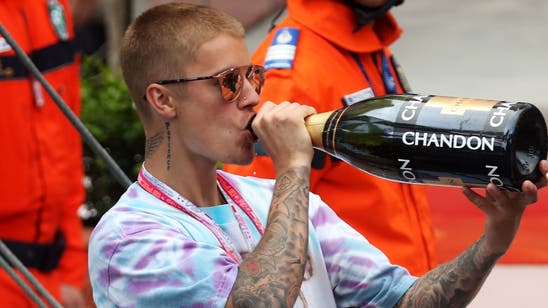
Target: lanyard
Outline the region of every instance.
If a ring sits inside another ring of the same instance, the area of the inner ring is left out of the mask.
[[[391,70],[388,58],[385,52],[381,51],[380,53],[381,61],[381,68],[379,71],[381,75],[385,89],[388,94],[397,94],[398,92],[396,82]],[[366,79],[370,86],[375,96],[377,95],[363,63],[360,59],[358,54],[354,53],[351,53],[352,56],[358,66],[359,66],[360,70]]]
[[[252,251],[251,242],[252,244],[253,238],[251,232],[241,213],[236,209],[239,208],[248,216],[257,229],[260,234],[264,234],[264,229],[261,222],[254,212],[248,204],[234,187],[230,183],[228,180],[219,174],[217,174],[217,179],[223,195],[231,207],[246,241],[249,251]]]
[[[145,190],[157,198],[169,205],[187,214],[198,221],[212,232],[228,255],[233,259],[239,263],[243,260],[240,255],[236,250],[234,245],[227,235],[217,223],[208,215],[188,200],[160,181],[147,171],[143,165],[138,176],[138,184]],[[235,215],[248,246],[251,250],[251,245],[252,237],[251,232],[237,208],[238,207],[247,214],[261,235],[264,233],[264,229],[260,221],[251,208],[230,182],[219,174],[217,174],[218,183],[225,198],[229,203]]]

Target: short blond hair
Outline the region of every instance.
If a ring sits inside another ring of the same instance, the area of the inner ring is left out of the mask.
[[[222,34],[226,34],[243,38],[245,34],[242,24],[233,17],[223,12],[208,6],[179,3],[169,3],[155,6],[144,12],[133,21],[125,33],[121,43],[120,54],[120,60],[123,76],[138,112],[142,120],[148,119],[151,114],[150,108],[143,97],[149,84],[162,79],[172,79],[184,77],[186,65],[195,58],[197,49],[204,43]]]

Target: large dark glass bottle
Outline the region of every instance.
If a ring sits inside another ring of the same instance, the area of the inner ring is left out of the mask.
[[[547,156],[547,129],[543,115],[534,105],[522,102],[512,102],[429,95],[402,94],[371,98],[337,110],[310,116],[306,121],[314,146],[370,174],[393,181],[433,185],[482,187],[491,182],[506,190],[518,191],[523,180],[539,180],[538,162]]]

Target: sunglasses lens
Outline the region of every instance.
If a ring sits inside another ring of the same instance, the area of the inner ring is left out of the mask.
[[[246,75],[247,79],[250,81],[253,86],[254,89],[259,95],[261,91],[264,81],[264,70],[262,67],[253,65],[254,66],[250,66]]]
[[[241,88],[243,82],[241,77],[240,70],[236,68],[226,73],[221,80],[221,89],[223,98],[227,101],[231,101],[235,99],[239,95]]]
[[[258,94],[261,92],[264,81],[264,70],[261,66],[251,65],[252,66],[237,67],[233,68],[219,76],[219,79],[221,87],[222,96],[226,101],[231,102],[237,98],[242,90],[244,77],[243,73],[245,72],[245,78],[250,82],[254,89]]]

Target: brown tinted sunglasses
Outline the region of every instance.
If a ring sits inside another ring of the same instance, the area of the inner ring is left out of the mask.
[[[261,66],[257,65],[245,65],[247,66],[234,67],[224,70],[214,75],[208,76],[193,77],[167,80],[160,80],[154,83],[161,85],[194,81],[201,80],[216,79],[219,83],[222,96],[227,102],[233,102],[238,98],[243,88],[244,78],[250,82],[257,94],[261,92],[264,81],[264,73],[265,69]]]

